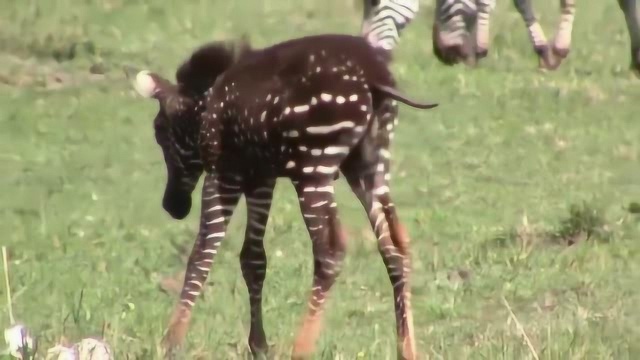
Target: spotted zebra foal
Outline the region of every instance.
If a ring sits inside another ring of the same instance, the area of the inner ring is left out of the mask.
[[[158,100],[160,109],[154,121],[156,139],[164,154],[168,176],[163,202],[164,209],[175,218],[186,218],[191,206],[191,194],[200,176],[204,172],[200,228],[188,263],[182,292],[169,324],[163,343],[169,351],[178,347],[185,338],[192,309],[206,279],[226,232],[226,226],[241,195],[245,195],[248,212],[247,228],[240,257],[241,269],[249,292],[250,320],[249,346],[253,354],[264,354],[268,349],[262,322],[261,299],[267,261],[263,245],[263,236],[269,216],[272,194],[277,178],[283,177],[291,179],[297,194],[303,218],[312,241],[314,273],[307,313],[297,334],[293,348],[293,358],[311,355],[320,332],[325,301],[340,271],[345,251],[346,238],[341,226],[334,197],[334,182],[341,171],[367,212],[393,287],[399,358],[416,359],[416,352],[408,280],[410,269],[409,239],[400,222],[390,195],[390,142],[397,119],[397,101],[422,109],[434,108],[437,104],[421,104],[408,99],[395,89],[395,81],[388,67],[388,56],[359,36],[337,35],[319,35],[295,39],[261,49],[252,49],[247,45],[236,51],[218,43],[206,45],[193,53],[177,71],[177,85],[154,73],[142,70],[135,75],[134,87],[144,96]]]

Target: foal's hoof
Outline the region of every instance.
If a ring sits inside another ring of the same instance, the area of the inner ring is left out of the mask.
[[[163,352],[163,358],[166,360],[176,360],[180,358],[179,355],[182,349],[181,344],[177,342],[173,335],[168,331],[163,338],[161,344]]]
[[[269,346],[265,343],[267,342],[261,343],[257,343],[249,342],[249,347],[251,351],[251,353],[254,359],[260,359],[258,360],[266,359],[268,358],[269,350]]]
[[[161,344],[164,351],[164,359],[175,359],[176,355],[181,349],[183,343],[187,332],[191,313],[188,309],[178,306],[174,311],[165,334],[163,337]]]
[[[306,339],[298,339],[294,345],[291,358],[293,360],[308,360],[313,358],[315,347],[309,342],[303,341]]]

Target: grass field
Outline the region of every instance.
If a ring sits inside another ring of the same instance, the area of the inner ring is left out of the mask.
[[[572,53],[561,69],[553,73],[540,73],[521,20],[509,1],[500,1],[494,17],[490,55],[477,69],[441,66],[431,54],[432,3],[424,0],[419,18],[406,30],[393,67],[403,89],[413,97],[440,102],[441,106],[425,113],[403,106],[393,149],[393,195],[412,238],[414,269],[412,281],[416,338],[424,359],[525,359],[534,357],[522,338],[525,333],[539,359],[636,359],[640,354],[640,218],[624,208],[640,198],[640,124],[637,117],[640,82],[628,72],[628,40],[623,17],[615,0],[578,2]],[[297,36],[325,32],[358,33],[361,13],[359,1],[317,0],[166,0],[0,0],[0,242],[9,248],[14,314],[40,338],[40,356],[63,336],[74,342],[84,336],[104,334],[119,359],[157,359],[159,343],[176,295],[160,290],[159,283],[183,270],[184,249],[190,249],[198,223],[198,204],[185,221],[172,221],[160,206],[166,171],[151,126],[158,105],[135,95],[120,69],[124,63],[151,68],[170,77],[190,50],[207,41],[249,34],[255,47]],[[390,284],[362,209],[341,178],[338,187],[339,209],[351,239],[346,264],[328,304],[325,329],[319,343],[318,359],[395,359],[395,328]],[[312,266],[310,244],[291,184],[280,180],[265,241],[269,260],[264,302],[266,330],[275,358],[287,358],[310,289]],[[233,359],[247,356],[248,300],[238,261],[245,220],[243,205],[237,211],[205,291],[197,305],[186,348],[188,359]],[[536,0],[549,37],[558,17],[557,0]],[[562,236],[576,242],[572,247],[550,235],[577,228],[566,220],[586,220],[597,233],[586,240],[585,231]],[[595,216],[569,214],[574,203]],[[0,325],[9,326],[8,312],[2,307]],[[506,304],[523,327],[520,331]]]

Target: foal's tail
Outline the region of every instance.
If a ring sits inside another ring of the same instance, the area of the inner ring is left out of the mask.
[[[421,103],[408,98],[398,90],[392,87],[384,85],[378,84],[373,84],[372,87],[377,90],[393,99],[401,102],[412,107],[420,109],[430,109],[438,106],[438,103]]]

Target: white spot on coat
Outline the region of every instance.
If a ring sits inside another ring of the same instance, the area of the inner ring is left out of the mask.
[[[353,128],[356,124],[351,121],[345,121],[331,125],[323,126],[307,127],[306,131],[311,134],[326,134],[337,131],[341,129],[349,128]]]
[[[317,166],[316,169],[317,172],[325,174],[330,174],[334,173],[337,169],[337,167],[333,166],[328,167],[324,166]]]
[[[339,154],[346,154],[349,152],[349,148],[345,146],[330,146],[324,149],[324,153],[328,155]]]
[[[309,110],[309,105],[300,105],[293,108],[293,111],[297,113],[305,112]]]
[[[323,93],[320,96],[320,97],[323,101],[328,102],[332,100],[333,96],[331,94]]]

